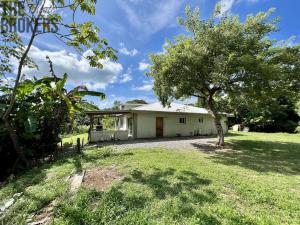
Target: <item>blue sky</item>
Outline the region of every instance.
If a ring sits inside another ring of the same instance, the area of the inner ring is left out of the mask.
[[[95,98],[88,98],[102,108],[111,106],[114,100],[126,101],[130,99],[144,99],[149,102],[156,102],[156,97],[152,90],[152,80],[144,75],[146,71],[149,63],[148,57],[150,53],[162,52],[162,47],[167,39],[172,40],[174,36],[184,32],[183,28],[177,25],[176,18],[184,15],[184,8],[188,4],[193,7],[198,6],[201,11],[201,16],[203,19],[208,18],[218,1],[208,0],[99,0],[97,4],[95,16],[89,17],[77,14],[79,20],[90,19],[101,29],[100,36],[108,39],[110,45],[118,51],[118,62],[104,61],[104,70],[100,71],[92,68],[88,68],[86,62],[71,49],[66,48],[62,43],[55,39],[50,37],[42,37],[36,40],[31,56],[36,60],[40,68],[40,72],[43,73],[48,70],[45,60],[45,55],[49,55],[53,61],[58,73],[68,72],[70,77],[69,87],[80,84],[84,84],[92,89],[104,92],[107,96],[106,100],[100,101]],[[241,19],[244,20],[247,14],[254,14],[260,11],[265,11],[275,6],[276,10],[274,15],[281,18],[279,25],[280,30],[273,37],[280,40],[287,39],[292,36],[296,36],[293,43],[300,43],[300,25],[299,21],[300,7],[300,1],[294,0],[222,0],[223,11],[234,14],[239,14]],[[30,70],[24,69],[26,74],[34,73]],[[29,37],[23,36],[25,40]],[[69,15],[63,15],[67,18]]]

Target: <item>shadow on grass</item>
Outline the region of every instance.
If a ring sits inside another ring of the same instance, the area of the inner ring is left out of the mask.
[[[228,137],[232,137],[241,136],[245,136],[245,133],[243,132],[239,132],[229,131],[223,136]]]
[[[221,224],[218,218],[199,209],[200,206],[206,203],[214,204],[217,200],[217,194],[208,188],[211,182],[210,180],[202,178],[198,174],[191,171],[177,171],[173,168],[161,169],[155,168],[147,173],[137,169],[132,171],[130,175],[123,180],[124,183],[120,183],[115,185],[106,192],[97,192],[85,189],[81,189],[74,198],[68,198],[60,203],[57,208],[55,216],[60,218],[69,224],[92,224],[94,220],[99,224],[150,224],[160,221],[160,217],[182,224],[192,217],[197,218],[201,224]],[[148,191],[138,186],[139,190],[135,193],[128,193],[124,187],[123,184],[136,184],[145,186]]]
[[[211,182],[210,180],[202,178],[196,173],[189,171],[182,171],[178,172],[173,168],[169,168],[162,170],[154,167],[154,172],[150,173],[145,173],[139,170],[134,170],[131,174],[131,176],[124,179],[124,182],[128,182],[145,185],[152,190],[156,198],[150,200],[155,201],[166,199],[170,197],[174,197],[180,199],[176,206],[178,215],[180,217],[190,217],[196,214],[195,208],[193,206],[197,205],[198,206],[208,202],[213,203],[217,201],[217,195],[212,191],[202,187],[208,186]],[[214,224],[219,224],[218,220],[214,218],[210,219],[214,221]]]
[[[175,176],[175,169],[171,168],[167,168],[166,170],[162,170],[155,168],[153,173],[149,174],[145,174],[139,170],[135,170],[131,173],[131,177],[125,179],[126,182],[131,182],[138,183],[146,185],[152,189],[156,197],[160,199],[164,199],[168,195],[172,196],[176,196],[186,190],[190,191],[199,187],[203,185],[209,185],[211,180],[204,179],[199,177],[198,174],[188,171],[184,171],[179,174]],[[169,176],[175,177],[176,182],[171,183],[168,178]]]
[[[293,175],[300,174],[300,143],[284,142],[257,141],[251,140],[232,140],[231,142],[234,151],[217,152],[211,156],[216,162],[221,163],[227,165],[236,165],[250,169],[260,172],[273,172]]]
[[[26,187],[36,185],[42,184],[47,179],[47,175],[46,171],[54,166],[61,166],[66,165],[72,163],[74,166],[76,172],[80,172],[83,168],[83,164],[87,163],[91,163],[111,157],[119,157],[124,156],[133,155],[133,153],[123,152],[113,152],[111,149],[101,148],[96,150],[94,154],[89,153],[88,151],[83,153],[84,154],[79,154],[75,153],[62,156],[62,157],[51,162],[46,162],[42,165],[29,170],[24,171],[24,173],[16,176],[12,180],[7,179],[6,181],[1,184],[0,188],[1,188],[7,185],[11,185],[11,192],[14,193],[23,192]]]

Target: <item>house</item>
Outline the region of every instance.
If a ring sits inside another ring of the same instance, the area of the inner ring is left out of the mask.
[[[115,139],[118,140],[126,140],[130,138],[134,139],[143,138],[170,137],[207,135],[217,134],[213,119],[208,110],[192,106],[174,103],[171,103],[170,107],[165,107],[159,102],[150,104],[126,104],[120,105],[118,110],[109,110],[91,111],[87,112],[91,119],[90,140],[92,142]],[[107,131],[100,129],[94,129],[94,123],[96,118],[101,118],[103,115],[116,116],[115,131]],[[221,121],[225,134],[227,131],[227,114],[223,113],[221,117]]]

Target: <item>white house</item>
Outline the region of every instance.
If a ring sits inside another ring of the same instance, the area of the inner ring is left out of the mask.
[[[143,138],[170,137],[208,135],[217,134],[213,119],[209,112],[205,109],[191,106],[174,103],[171,103],[170,107],[163,107],[161,103],[157,102],[158,103],[146,104],[124,104],[120,106],[119,110],[112,110],[108,111],[104,110],[100,111],[91,111],[87,112],[91,119],[90,140],[92,142],[115,139],[118,140],[126,140],[130,138],[134,139]],[[116,116],[115,132],[102,130],[101,124],[99,129],[94,129],[94,124],[95,118],[103,116],[104,115]],[[225,133],[227,132],[227,114],[222,114],[221,122]]]

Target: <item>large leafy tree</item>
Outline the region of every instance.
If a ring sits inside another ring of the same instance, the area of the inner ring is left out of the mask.
[[[106,39],[100,38],[99,33],[100,30],[90,21],[78,22],[77,19],[83,21],[85,17],[78,18],[78,11],[85,14],[94,15],[96,0],[28,0],[22,1],[23,7],[17,7],[17,1],[12,0],[2,1],[0,13],[1,23],[0,27],[1,31],[0,53],[1,57],[0,64],[0,76],[13,75],[13,87],[9,95],[8,101],[2,109],[1,120],[9,131],[12,140],[15,148],[19,155],[23,155],[22,146],[19,145],[17,136],[12,121],[12,113],[16,100],[18,89],[20,85],[24,66],[36,66],[28,57],[32,46],[37,38],[43,35],[51,35],[56,38],[67,46],[73,47],[79,54],[83,53],[89,50],[89,54],[82,54],[89,62],[92,67],[102,68],[101,59],[108,58],[116,59],[115,50],[108,46]],[[14,28],[27,23],[27,35],[30,39],[25,44],[20,37],[20,31]],[[16,74],[13,74],[11,59],[13,58],[18,62]],[[66,17],[62,17],[63,14],[69,15]]]
[[[218,135],[218,145],[224,145],[224,135],[216,102],[216,98],[231,95],[239,96],[243,93],[250,98],[263,98],[287,90],[299,90],[299,46],[288,47],[281,45],[270,39],[270,34],[277,30],[276,25],[277,19],[269,20],[272,10],[249,16],[242,23],[237,16],[220,15],[218,5],[212,16],[207,20],[200,20],[199,8],[192,11],[190,7],[186,7],[186,19],[179,18],[179,23],[185,27],[189,33],[175,38],[174,42],[168,42],[164,54],[154,54],[150,56],[152,64],[149,74],[155,79],[154,90],[163,104],[168,105],[173,99],[194,96],[202,100],[202,104],[208,107],[214,120]]]

